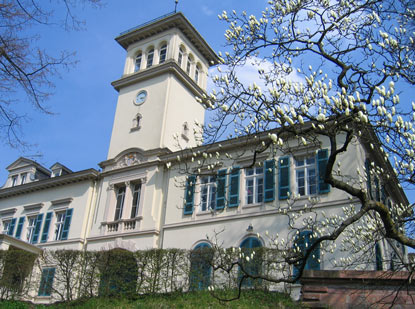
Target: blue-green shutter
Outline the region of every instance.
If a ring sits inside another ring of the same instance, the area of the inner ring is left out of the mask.
[[[383,184],[381,187],[381,199],[384,205],[385,203],[386,205],[386,200],[387,198],[385,188]]]
[[[222,209],[225,207],[226,197],[226,172],[228,172],[224,169],[218,171],[216,181],[217,181],[216,196],[216,209]]]
[[[9,228],[7,234],[7,235],[12,236],[13,236],[14,232],[15,224],[16,226],[16,220],[18,219],[14,218],[11,221],[10,226],[9,224]]]
[[[48,212],[46,215],[46,216],[43,228],[41,240],[41,243],[43,243],[47,242],[49,229],[50,225],[50,223],[52,216],[52,212]]]
[[[375,191],[376,189],[375,195],[376,201],[380,201],[380,192],[379,181],[378,177],[375,176],[374,180],[375,186]]]
[[[367,158],[365,161],[366,174],[367,180],[367,186],[368,194],[370,199],[373,199],[372,190],[371,182],[371,178],[370,169],[371,169],[370,162]]]
[[[42,222],[43,218],[43,214],[38,214],[35,225],[34,231],[31,242],[33,244],[37,243],[39,238],[41,227]]]
[[[288,199],[290,191],[290,159],[287,155],[286,157],[281,157],[279,160],[279,199],[281,200]]]
[[[16,231],[15,237],[18,239],[20,239],[23,226],[25,218],[24,216],[19,218],[18,225]]]
[[[317,154],[318,172],[319,177],[318,178],[318,188],[319,194],[326,193],[330,192],[330,185],[324,181],[324,178],[326,171],[328,159],[328,150],[326,149],[320,149]]]
[[[229,207],[237,207],[239,204],[239,188],[240,168],[238,167],[234,167],[231,171],[229,176],[230,180],[229,201]]]
[[[67,240],[68,238],[69,231],[71,222],[71,220],[73,212],[73,208],[70,208],[66,210],[65,219],[62,234],[61,240]]]
[[[193,212],[194,198],[194,194],[196,177],[194,176],[189,176],[187,180],[185,194],[185,200],[184,213],[185,215],[192,214]]]
[[[267,202],[274,201],[275,197],[275,181],[274,183],[275,175],[275,161],[273,160],[267,160],[269,161],[265,161],[264,165],[265,169],[264,190],[264,201]]]
[[[55,268],[44,268],[42,271],[41,281],[39,287],[38,296],[50,296],[52,291],[53,282],[55,273]]]

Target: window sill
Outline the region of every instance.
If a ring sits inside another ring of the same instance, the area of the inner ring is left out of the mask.
[[[217,212],[214,210],[209,210],[205,211],[201,211],[196,213],[196,216],[202,216],[213,215]]]
[[[264,205],[264,203],[262,202],[260,203],[245,204],[244,203],[243,208],[256,208]]]

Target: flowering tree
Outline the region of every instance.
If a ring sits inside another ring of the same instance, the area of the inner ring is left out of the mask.
[[[288,227],[298,236],[304,228],[311,230],[312,245],[304,250],[288,244],[274,235],[269,236],[270,242],[282,255],[272,260],[272,265],[281,271],[278,276],[244,273],[246,277],[260,278],[277,282],[296,282],[317,248],[325,252],[336,250],[334,241],[341,237],[343,249],[349,251],[350,257],[337,261],[332,261],[334,265],[347,267],[365,256],[374,262],[375,245],[379,240],[387,241],[394,252],[390,268],[397,269],[397,263],[404,269],[412,269],[405,258],[402,245],[415,249],[412,208],[400,188],[395,193],[401,197],[394,203],[389,203],[381,186],[388,183],[393,187],[411,186],[415,183],[414,158],[414,141],[415,103],[407,103],[407,96],[415,82],[415,35],[413,31],[414,11],[403,1],[357,0],[353,1],[303,0],[271,0],[260,18],[246,13],[224,12],[218,17],[229,25],[225,35],[229,51],[223,54],[219,74],[213,77],[215,88],[209,96],[200,99],[212,112],[212,121],[203,128],[203,141],[206,145],[231,137],[247,143],[254,148],[254,159],[246,167],[253,167],[258,154],[269,152],[294,153],[286,139],[294,139],[302,146],[320,147],[319,140],[326,139],[330,145],[323,180],[332,187],[346,193],[355,204],[345,207],[342,214],[330,215],[318,210],[318,199],[313,199],[301,209],[291,211],[290,203],[295,203],[295,193],[288,197],[288,207],[280,212],[288,218]],[[378,158],[364,166],[358,167],[353,178],[343,172],[341,156],[350,150],[356,140],[378,153]],[[214,169],[225,155],[224,160],[232,161],[232,155],[218,151],[211,154],[208,147],[204,153],[188,152],[200,172]],[[244,264],[239,259],[216,264],[217,269],[229,271],[235,264],[244,270]],[[240,75],[241,69],[248,67],[256,67],[256,77],[247,82]],[[289,270],[293,264],[295,269],[294,276]],[[244,256],[248,261],[253,256]]]

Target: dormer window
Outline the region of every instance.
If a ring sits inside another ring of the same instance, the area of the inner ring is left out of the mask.
[[[17,185],[18,176],[17,175],[12,177],[12,181],[11,186],[13,187]]]
[[[141,66],[142,56],[142,54],[143,53],[139,52],[136,57],[135,60],[135,67],[134,72],[136,72],[140,70]]]
[[[160,64],[165,62],[166,58],[167,50],[167,46],[165,43],[161,48],[159,54],[159,62]]]
[[[181,47],[179,48],[178,63],[181,68],[182,64],[184,55],[184,52],[183,47]]]
[[[58,170],[53,170],[52,173],[52,177],[57,177],[61,175],[61,171],[63,170],[59,169],[56,169]]]
[[[153,65],[154,53],[154,48],[153,48],[149,50],[147,54],[147,65],[146,67],[148,68],[152,66]]]
[[[26,183],[27,175],[27,173],[23,173],[22,175],[21,173],[21,179],[20,183],[21,185]]]

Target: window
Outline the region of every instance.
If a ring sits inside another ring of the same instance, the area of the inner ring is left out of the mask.
[[[136,218],[138,214],[140,200],[141,190],[141,183],[137,183],[139,184],[134,184],[133,191],[133,199],[131,213],[131,218]]]
[[[178,63],[181,68],[182,64],[182,63],[184,55],[184,51],[182,47],[179,48]]]
[[[167,49],[167,45],[165,43],[161,48],[159,54],[159,62],[160,64],[165,62],[166,58]]]
[[[313,155],[313,157],[302,157],[295,160],[296,170],[297,193],[301,196],[308,195],[312,195],[317,193],[317,176],[316,163],[316,159]]]
[[[33,216],[28,218],[28,222],[26,236],[26,240],[27,242],[31,242],[34,233],[36,221],[36,216]]]
[[[17,185],[17,181],[18,177],[17,175],[12,177],[12,182],[11,186],[13,187]]]
[[[378,271],[382,271],[383,269],[383,260],[382,255],[381,248],[378,242],[377,244],[376,242],[375,247],[375,254],[376,270]]]
[[[199,81],[200,69],[199,65],[197,65],[195,71],[195,82],[198,83]]]
[[[114,219],[114,221],[120,220],[122,217],[123,206],[125,197],[126,187],[124,186],[120,187],[119,187],[117,191],[117,201]]]
[[[142,53],[140,52],[139,52],[136,57],[135,60],[135,65],[134,72],[136,72],[140,70],[141,66],[142,57]]]
[[[297,252],[303,257],[307,252],[308,248],[313,244],[313,239],[314,237],[312,231],[301,231],[294,241],[293,249]],[[301,265],[305,262],[304,270],[320,270],[320,246],[318,245],[308,257],[306,262],[305,260],[296,264],[298,265],[294,265],[293,273],[294,277],[298,275]]]
[[[152,66],[153,64],[154,53],[154,49],[153,48],[149,50],[147,54],[147,65],[146,67],[148,68]]]
[[[190,255],[191,266],[190,271],[190,290],[202,290],[207,289],[210,284],[211,270],[212,269],[211,265],[213,257],[213,251],[211,247],[208,243],[199,243],[192,251]]]
[[[3,223],[3,234],[8,234],[9,232],[9,231],[11,224],[11,220],[4,220]]]
[[[246,204],[250,204],[261,203],[263,202],[263,196],[264,174],[264,167],[256,167],[255,168],[245,169],[245,178],[246,200]]]
[[[248,261],[244,258],[241,261],[243,269],[239,268],[239,280],[244,280],[242,284],[249,287],[254,286],[255,283],[260,283],[260,280],[256,280],[251,278],[243,278],[244,275],[251,275],[253,276],[261,274],[262,264],[262,256],[258,250],[262,245],[261,241],[256,237],[248,237],[242,242],[240,246],[242,253],[246,256],[253,256],[253,258]],[[252,255],[252,253],[254,250],[256,254]]]
[[[25,173],[23,174],[21,174],[21,184],[25,184],[26,182],[27,174]]]
[[[56,213],[55,232],[54,236],[54,240],[61,240],[62,238],[62,234],[64,226],[65,218],[65,212],[58,212],[60,213]]]
[[[38,294],[38,296],[50,296],[52,291],[53,282],[55,273],[55,268],[43,268],[42,273],[39,289]]]
[[[215,210],[216,206],[216,177],[214,176],[206,176],[201,178],[201,205],[200,210],[202,211]]]
[[[189,55],[187,62],[186,71],[189,76],[190,74],[190,73],[192,61],[191,57]]]

